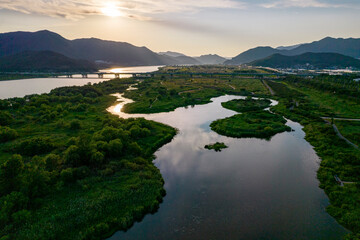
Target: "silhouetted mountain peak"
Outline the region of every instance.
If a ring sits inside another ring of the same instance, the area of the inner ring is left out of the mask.
[[[309,52],[320,53],[336,53],[356,58],[360,58],[360,39],[350,38],[345,39],[343,38],[337,38],[327,37],[320,40],[309,43],[302,44],[295,48],[286,49],[286,48],[275,49],[270,47],[257,47],[246,51],[242,53],[230,60],[225,62],[225,64],[243,64],[262,59],[277,53],[288,56],[293,56],[298,55]]]

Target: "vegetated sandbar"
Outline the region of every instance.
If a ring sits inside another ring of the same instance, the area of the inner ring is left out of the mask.
[[[254,137],[259,138],[268,139],[278,133],[286,131],[291,131],[290,127],[285,125],[286,121],[283,117],[266,111],[258,111],[256,112],[249,112],[242,114],[238,114],[228,118],[217,120],[211,123],[210,127],[214,131],[222,135],[239,138],[246,137]]]

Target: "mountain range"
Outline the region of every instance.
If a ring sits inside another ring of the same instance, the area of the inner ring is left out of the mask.
[[[50,51],[26,51],[12,55],[0,57],[0,72],[90,72],[97,71],[98,69],[95,64],[86,60],[71,59],[61,54]]]
[[[279,54],[275,54],[263,59],[254,61],[248,65],[276,68],[290,68],[313,69],[328,69],[326,68],[335,69],[344,69],[350,67],[356,68],[360,69],[360,60],[351,57],[336,53],[312,53],[308,52],[300,55],[292,56],[287,56]]]
[[[248,63],[268,57],[274,54],[279,54],[287,56],[294,56],[299,55],[310,52],[315,53],[336,53],[355,58],[360,58],[360,39],[348,38],[348,39],[327,37],[319,41],[316,41],[311,43],[301,44],[297,46],[275,48],[269,47],[258,47],[248,50],[225,62],[225,64],[234,65],[244,64]]]
[[[138,47],[125,42],[108,41],[95,38],[88,38],[69,40],[56,33],[45,30],[36,32],[13,32],[0,34],[0,57],[15,55],[10,61],[16,62],[21,55],[17,55],[25,52],[28,59],[37,58],[40,54],[45,54],[48,59],[59,59],[59,69],[67,64],[60,65],[60,62],[76,62],[75,66],[79,66],[87,60],[87,67],[93,68],[91,64],[96,63],[97,68],[132,66],[167,65],[191,65],[214,64],[227,64],[231,65],[248,64],[263,59],[269,61],[268,57],[273,56],[272,62],[278,62],[280,58],[278,54],[285,56],[301,56],[300,59],[303,59],[302,53],[336,53],[355,58],[360,58],[360,39],[348,38],[349,39],[337,38],[337,39],[328,37],[318,41],[290,46],[274,48],[270,47],[257,47],[246,51],[229,60],[217,55],[204,55],[197,57],[193,57],[177,52],[166,52],[156,53],[145,47]],[[321,58],[321,55],[311,55],[312,57]],[[49,52],[64,55],[62,56],[51,54]]]
[[[208,65],[217,64],[223,64],[227,59],[218,55],[214,54],[202,55],[198,57],[191,57],[181,53],[169,51],[165,52],[159,52],[160,55],[172,57],[176,59],[184,64],[203,65],[210,64]]]
[[[13,32],[0,34],[0,57],[12,55],[27,51],[52,51],[73,59],[81,59],[97,63],[103,66],[135,66],[158,65],[172,65],[195,64],[207,64],[207,62],[217,62],[220,57],[216,55],[210,55],[198,58],[198,59],[186,56],[182,54],[177,56],[172,56],[169,54],[158,54],[145,47],[138,47],[125,42],[108,41],[95,38],[89,38],[70,40],[64,38],[59,34],[45,30],[36,32]]]

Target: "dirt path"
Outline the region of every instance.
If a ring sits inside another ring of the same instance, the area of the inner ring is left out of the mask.
[[[229,84],[227,84],[228,86],[234,90],[235,90],[237,89],[233,86]]]
[[[353,143],[342,135],[337,127],[335,123],[332,124],[334,130],[338,136],[340,138],[344,140],[349,144],[355,148],[359,150],[360,150],[359,146]],[[320,117],[324,120],[330,124],[331,124],[331,119],[335,120],[348,121],[360,121],[360,119],[356,119],[342,118],[338,118],[324,117]]]
[[[348,121],[360,121],[360,119],[356,119],[344,118],[333,118],[335,120]],[[322,117],[322,119],[327,120],[331,120],[332,118],[330,117]]]
[[[273,97],[275,94],[275,93],[269,85],[268,87],[268,84],[264,81],[262,79],[262,83],[267,87]]]
[[[149,107],[150,108],[152,108],[153,104],[159,99],[157,97],[151,104]]]
[[[353,146],[354,148],[359,149],[359,147],[355,144],[353,143],[342,135],[335,124],[332,125],[335,131],[338,136],[339,137],[344,140],[349,144]]]
[[[195,92],[203,89],[201,88],[197,89],[195,89],[184,91],[178,93],[178,95],[180,95],[184,93],[188,93]]]

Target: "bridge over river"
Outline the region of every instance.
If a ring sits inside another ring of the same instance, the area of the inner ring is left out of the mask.
[[[35,74],[39,76],[43,75],[47,77],[62,78],[104,78],[104,76],[110,76],[107,78],[120,78],[121,76],[125,77],[144,78],[148,78],[158,76],[164,76],[177,77],[181,76],[188,77],[207,77],[228,76],[235,77],[239,76],[250,77],[263,78],[268,77],[275,78],[273,77],[280,78],[289,75],[288,73],[245,73],[241,72],[229,73],[223,73],[191,72],[131,72],[123,72],[119,73],[111,72],[58,72],[12,72],[8,72],[4,74],[29,75],[33,75]],[[318,75],[317,73],[307,73],[305,74],[296,74],[297,76],[308,77],[312,77]]]
[[[121,76],[125,77],[144,78],[148,78],[158,76],[181,77],[215,77],[224,76],[237,77],[244,76],[242,77],[269,78],[281,78],[291,74],[287,73],[247,73],[241,72],[225,73],[217,72],[213,73],[203,72],[122,72],[118,73],[114,72],[106,72],[101,71],[97,72],[7,72],[3,74],[10,74],[23,75],[25,76],[30,75],[34,75],[47,77],[62,78],[104,78],[104,76],[109,76],[106,78],[120,78]],[[308,77],[312,77],[318,75],[317,73],[303,73],[301,74],[296,74],[297,76]]]

